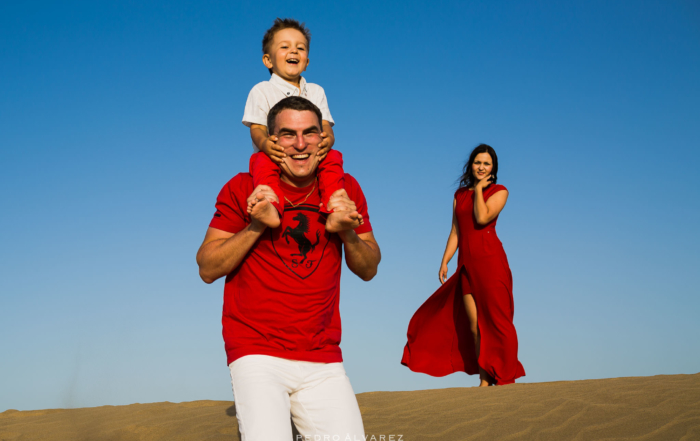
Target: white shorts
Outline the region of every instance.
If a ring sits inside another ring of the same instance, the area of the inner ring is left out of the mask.
[[[292,441],[292,431],[289,418],[291,413],[292,419],[300,435],[295,441],[355,441],[364,440],[364,430],[358,404],[349,380],[341,363],[317,363],[291,360],[263,355],[250,355],[239,358],[229,365],[235,402],[236,414],[242,441]]]

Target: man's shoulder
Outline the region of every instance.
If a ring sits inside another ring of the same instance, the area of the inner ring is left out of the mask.
[[[227,183],[227,185],[236,184],[238,184],[250,182],[252,183],[252,175],[248,172],[240,172],[230,179]]]
[[[344,173],[344,179],[346,184],[349,183],[353,186],[356,187],[360,187],[359,183],[352,175],[348,173]]]
[[[246,172],[241,172],[233,177],[226,183],[222,189],[234,194],[239,193],[245,194],[246,196],[249,195],[253,188],[253,179],[251,174]]]
[[[357,180],[350,173],[345,173],[344,176],[345,187],[346,191],[351,198],[355,197],[359,192],[364,198],[364,193],[361,186]]]

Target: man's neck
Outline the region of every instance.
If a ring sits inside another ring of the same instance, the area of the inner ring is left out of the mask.
[[[290,177],[283,173],[282,173],[280,178],[282,182],[296,188],[302,188],[310,186],[315,181],[316,177],[316,173],[308,177],[304,178],[298,178]]]

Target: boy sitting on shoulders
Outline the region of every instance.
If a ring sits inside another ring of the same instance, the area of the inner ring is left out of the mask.
[[[303,23],[287,18],[283,19],[277,18],[271,28],[267,30],[263,38],[263,64],[269,69],[271,76],[270,80],[259,83],[250,91],[246,104],[242,123],[249,127],[254,149],[250,162],[250,172],[253,177],[254,186],[263,185],[269,186],[277,196],[278,201],[270,200],[277,210],[279,218],[282,219],[285,200],[293,206],[293,202],[286,198],[280,186],[280,167],[284,167],[284,149],[277,144],[278,138],[269,134],[267,128],[267,116],[271,108],[282,99],[293,96],[298,96],[308,99],[320,109],[323,116],[320,149],[316,158],[320,162],[318,166],[318,184],[321,196],[320,210],[324,213],[329,213],[327,208],[330,196],[337,190],[344,188],[344,176],[342,154],[336,150],[330,150],[334,144],[333,123],[324,90],[321,86],[307,82],[301,75],[306,69],[309,63],[308,53],[311,34]],[[292,159],[306,160],[309,154],[304,154],[297,158],[293,155]],[[248,207],[249,214],[256,201],[252,201]]]

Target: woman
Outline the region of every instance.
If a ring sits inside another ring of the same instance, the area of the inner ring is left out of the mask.
[[[498,159],[493,148],[483,143],[473,150],[465,167],[453,203],[452,227],[439,271],[439,278],[442,285],[416,312],[410,322],[402,363],[414,371],[441,377],[461,370],[471,375],[480,374],[480,386],[511,384],[526,373],[517,358],[517,336],[513,323],[512,278],[505,252],[495,232],[496,221],[508,198],[508,192],[504,186],[497,185]],[[453,256],[459,248],[457,272],[447,280],[447,264]]]

